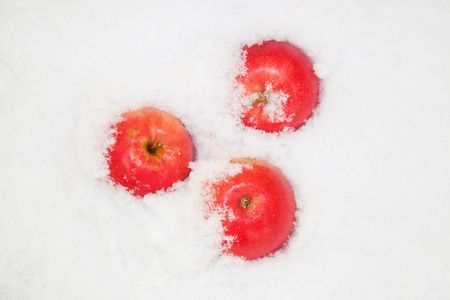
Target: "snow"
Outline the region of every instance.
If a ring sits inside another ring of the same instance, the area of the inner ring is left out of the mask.
[[[450,88],[450,9],[447,1],[281,1],[110,1],[2,0],[0,7],[0,299],[428,299],[447,299],[450,294],[450,201],[450,167],[449,102]],[[272,257],[250,262],[219,254],[215,220],[205,220],[202,209],[202,183],[221,173],[232,157],[256,157],[279,167],[294,189],[298,206],[296,227],[287,245]],[[311,58],[321,86],[320,103],[312,118],[298,130],[277,135],[268,134],[244,127],[230,110],[233,82],[242,46],[267,39],[287,40],[300,47]],[[141,201],[108,183],[102,154],[108,142],[106,132],[124,111],[150,105],[171,112],[185,124],[197,149],[190,177],[167,193],[147,196]]]

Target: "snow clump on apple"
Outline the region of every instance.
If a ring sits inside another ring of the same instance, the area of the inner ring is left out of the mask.
[[[241,117],[255,106],[261,107],[265,114],[271,122],[288,122],[293,119],[293,115],[287,115],[284,109],[286,103],[290,96],[286,93],[282,91],[274,91],[271,83],[268,82],[264,91],[247,94],[245,92],[245,87],[241,84],[236,84],[236,88],[234,90],[234,97],[239,100],[235,102],[238,104],[232,106],[236,115]],[[252,117],[250,120],[253,121]]]

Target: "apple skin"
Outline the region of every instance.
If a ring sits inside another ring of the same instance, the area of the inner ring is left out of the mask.
[[[250,166],[250,168],[244,166],[242,172],[233,176],[229,176],[207,184],[205,188],[209,197],[207,203],[207,213],[219,212],[224,232],[222,244],[225,252],[249,260],[260,258],[275,252],[283,246],[294,226],[296,207],[295,197],[287,180],[277,168],[263,161],[244,158],[246,159],[232,159],[231,163]]]
[[[246,54],[246,58],[245,65],[247,72],[236,77],[236,82],[243,85],[246,95],[257,93],[262,95],[270,84],[274,93],[282,92],[290,96],[283,105],[284,115],[288,117],[284,120],[275,121],[270,118],[268,114],[264,111],[265,101],[257,101],[257,103],[249,104],[251,108],[244,111],[241,115],[241,120],[246,126],[261,130],[268,132],[279,132],[287,129],[294,130],[303,124],[311,115],[318,102],[319,90],[319,84],[311,63],[307,57],[297,48],[289,43],[271,40],[262,43],[244,47],[243,50]]]
[[[124,187],[134,195],[142,197],[146,194],[168,189],[176,182],[186,179],[190,172],[189,164],[193,159],[193,147],[191,139],[183,124],[173,115],[158,109],[148,107],[124,113],[121,121],[112,126],[112,138],[116,140],[107,150],[106,156],[109,169],[109,177],[112,182]]]

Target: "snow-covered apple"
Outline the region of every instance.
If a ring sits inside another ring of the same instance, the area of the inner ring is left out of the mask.
[[[171,114],[155,108],[142,108],[137,110],[124,113],[120,121],[111,127],[111,133],[114,143],[107,150],[106,156],[109,168],[109,178],[115,184],[123,186],[133,194],[142,197],[146,194],[169,188],[176,182],[185,179],[190,173],[189,163],[193,160],[193,147],[190,136],[182,123]]]
[[[277,132],[296,129],[309,118],[318,102],[319,84],[312,65],[306,55],[296,47],[289,43],[271,40],[262,43],[244,47],[242,56],[245,61],[244,73],[236,75],[237,111],[244,125],[268,132]]]
[[[261,160],[244,158],[231,160],[231,164],[239,164],[242,168],[241,172],[233,175],[221,177],[205,184],[205,199],[207,216],[214,214],[220,217],[223,234],[222,245],[225,252],[249,260],[260,258],[273,253],[282,247],[285,243],[294,226],[296,207],[294,194],[286,178],[277,168]]]

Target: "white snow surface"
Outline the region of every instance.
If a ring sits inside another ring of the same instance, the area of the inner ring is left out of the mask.
[[[2,0],[0,4],[0,299],[449,299],[450,295],[450,42],[450,7],[448,1],[332,1],[210,1]],[[220,254],[216,221],[203,218],[202,183],[227,169],[229,159],[236,157],[258,157],[278,167],[292,184],[298,206],[296,226],[287,245],[272,256],[251,262]],[[270,39],[286,40],[301,48],[311,59],[321,84],[320,104],[308,122],[298,130],[277,135],[245,128],[231,111],[233,79],[242,46]],[[157,107],[178,116],[192,136],[196,153],[190,177],[170,191],[137,199],[107,182],[103,154],[109,126],[125,111],[145,106]]]

